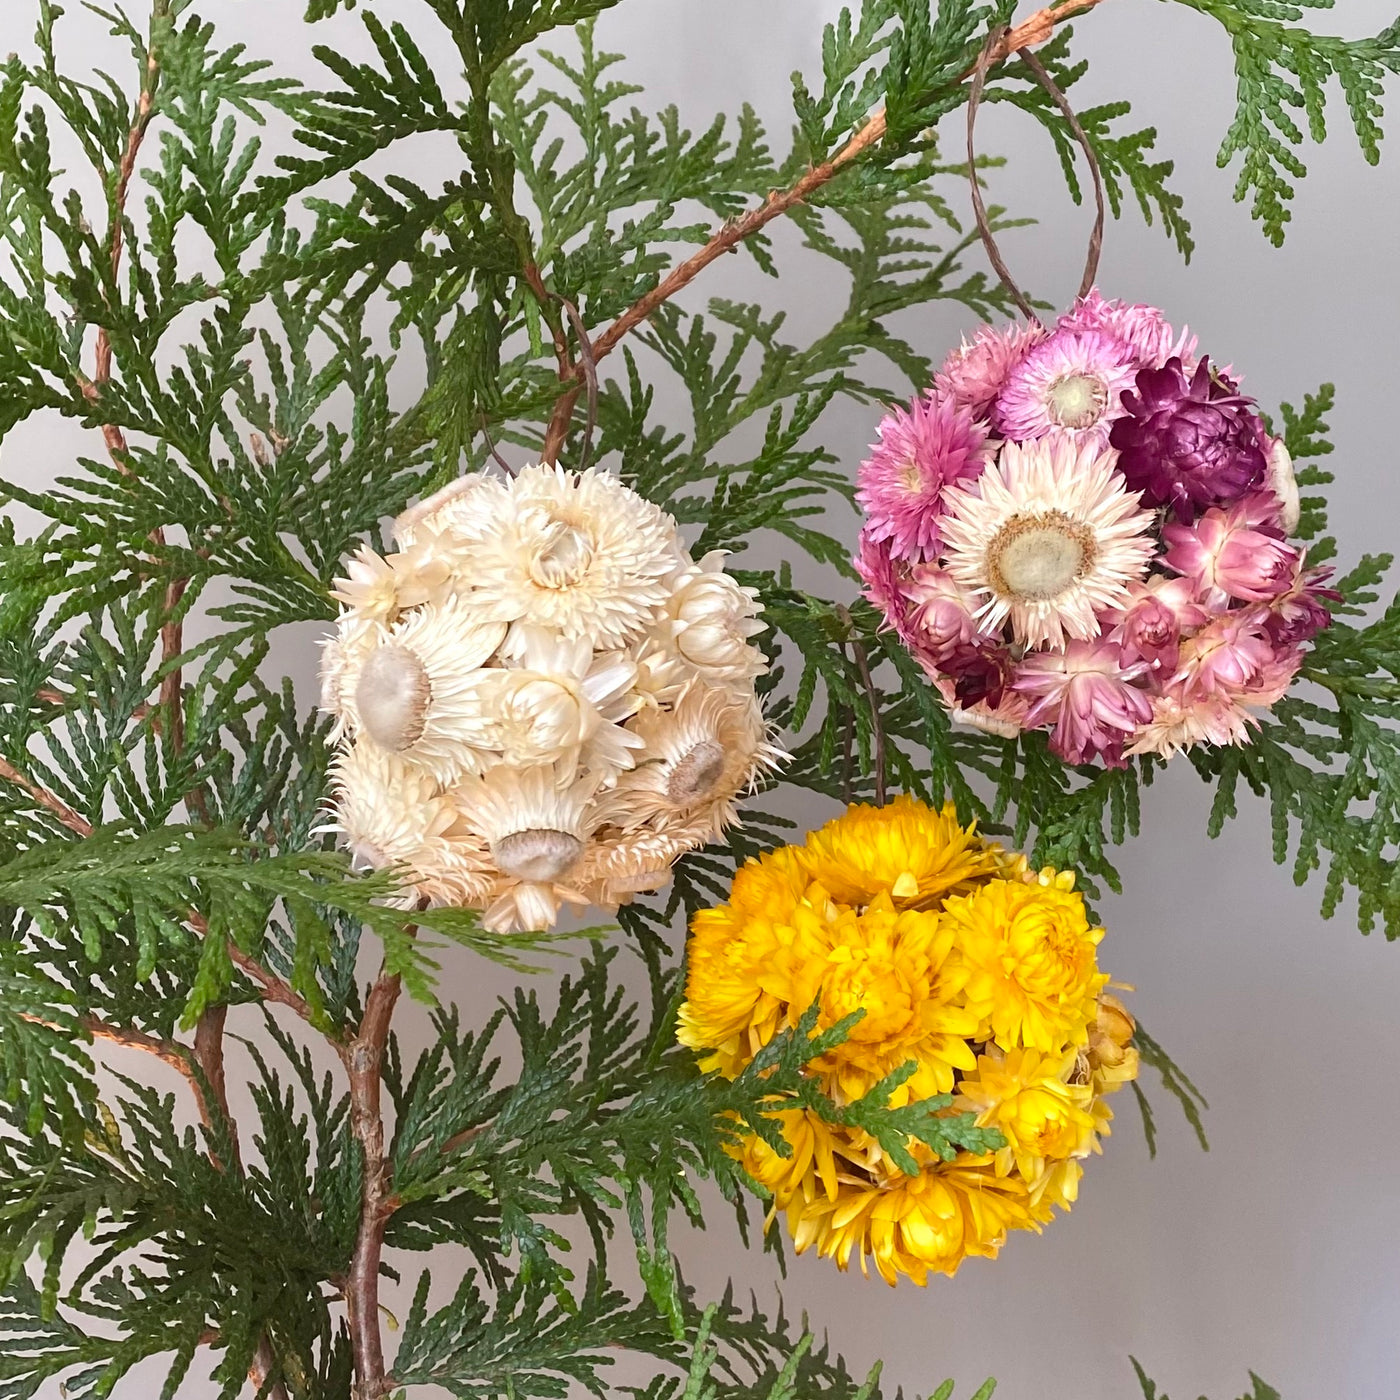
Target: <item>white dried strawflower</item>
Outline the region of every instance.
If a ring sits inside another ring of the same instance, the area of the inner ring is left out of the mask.
[[[474,535],[471,557],[472,599],[484,617],[507,622],[523,621],[558,630],[565,636],[589,639],[598,649],[622,646],[643,635],[669,597],[669,580],[687,562],[673,522],[659,509],[609,476],[541,466],[524,469],[511,485],[507,504]]]
[[[736,798],[753,786],[760,773],[777,765],[783,755],[769,743],[761,708],[754,695],[692,683],[671,709],[650,711],[639,715],[634,728],[645,743],[645,756],[632,771],[621,776],[614,789],[599,802],[600,811],[606,821],[628,831],[649,823],[661,830],[670,825],[696,824],[710,840],[737,819]]]
[[[453,796],[463,820],[485,844],[500,877],[482,921],[495,932],[552,925],[563,902],[587,903],[570,878],[580,862],[593,828],[586,815],[594,789],[591,781],[578,781],[569,767],[552,764],[521,768],[500,764],[478,778],[467,780],[454,789]],[[525,920],[522,911],[550,908],[549,918],[536,922]]]
[[[767,628],[756,616],[761,607],[755,590],[744,588],[723,571],[723,551],[709,553],[679,581],[666,606],[667,620],[663,627],[678,655],[711,683],[750,681],[767,670],[764,657],[749,641]]]
[[[341,833],[356,868],[400,870],[408,886],[400,902],[410,905],[423,896],[439,904],[474,904],[492,889],[494,874],[486,844],[477,837],[431,775],[391,753],[363,744],[342,749],[332,764],[331,787],[335,799],[334,820],[325,829]]]
[[[1292,536],[1298,528],[1301,517],[1301,497],[1292,458],[1282,437],[1272,441],[1268,458],[1268,485],[1281,504],[1281,527],[1287,535]]]
[[[331,595],[353,614],[357,622],[392,622],[401,612],[443,599],[447,594],[452,570],[450,562],[430,541],[416,544],[395,554],[381,556],[364,545],[348,563],[346,576],[337,580]]]
[[[668,637],[664,639],[648,638],[632,648],[631,658],[636,668],[635,690],[642,708],[662,708],[672,705],[691,681],[694,673]]]
[[[672,865],[682,855],[707,843],[713,834],[707,814],[699,821],[658,831],[647,825],[629,832],[616,827],[601,827],[590,842],[577,872],[577,880],[589,903],[610,912],[622,905],[630,903],[636,895],[653,891],[663,886],[670,878]]]
[[[455,599],[440,608],[428,606],[412,614],[385,633],[379,643],[352,662],[341,679],[341,708],[352,730],[380,748],[414,760],[443,784],[483,766],[482,750],[488,744],[494,724],[485,704],[485,692],[491,673],[483,668],[505,638],[505,624],[480,621],[468,604]]]
[[[433,535],[448,541],[463,542],[475,537],[492,519],[499,519],[510,507],[510,492],[507,484],[494,477],[479,473],[460,478],[404,512],[394,523],[393,535],[400,548],[407,551],[426,536]]]
[[[633,765],[633,751],[643,747],[643,740],[621,726],[642,703],[634,690],[638,667],[623,653],[596,653],[587,639],[570,639],[537,627],[517,623],[504,650],[510,665],[490,672],[486,691],[491,727],[490,745],[505,763],[522,766],[571,760],[584,762],[592,771],[610,775]]]
[[[343,610],[322,664],[322,706],[334,718],[336,823],[359,866],[401,868],[409,898],[468,905],[497,933],[549,927],[567,905],[613,908],[665,883],[677,858],[712,839],[737,817],[737,801],[782,755],[771,745],[753,683],[766,664],[751,640],[763,628],[757,596],[723,573],[721,553],[693,562],[671,517],[607,474],[540,466],[506,482],[482,474],[458,481],[404,514],[395,525],[396,555],[360,551],[336,590]]]

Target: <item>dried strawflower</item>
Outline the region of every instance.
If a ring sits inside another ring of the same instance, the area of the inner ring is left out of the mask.
[[[989,632],[1009,623],[1014,640],[1027,645],[1062,645],[1066,638],[1088,639],[1098,634],[1096,613],[1123,600],[1129,584],[1142,576],[1151,557],[1153,519],[1113,471],[1113,458],[1091,442],[1080,445],[1060,438],[1004,446],[997,462],[978,480],[976,489],[949,492],[949,514],[944,523],[947,569],[967,590],[987,596],[978,619]]]

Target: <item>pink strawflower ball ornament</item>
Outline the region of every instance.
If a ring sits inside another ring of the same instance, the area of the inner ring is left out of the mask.
[[[1121,765],[1136,754],[1166,757],[1197,744],[1247,744],[1258,715],[1283,697],[1302,664],[1303,648],[1331,621],[1327,570],[1308,568],[1304,546],[1288,539],[1300,522],[1298,488],[1285,444],[1270,435],[1253,401],[1156,308],[1108,299],[1093,289],[1052,325],[984,326],[945,361],[927,395],[885,417],[871,456],[859,470],[857,496],[866,516],[855,563],[869,598],[919,662],[957,721],[1003,737],[1042,728],[1053,751],[1067,762]]]

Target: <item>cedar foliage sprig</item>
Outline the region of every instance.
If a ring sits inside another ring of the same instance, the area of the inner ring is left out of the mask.
[[[802,1066],[851,1026],[818,1032],[811,1014],[734,1082],[701,1075],[674,1042],[676,922],[724,895],[737,865],[788,830],[768,814],[680,864],[670,893],[621,911],[621,941],[587,955],[547,998],[524,988],[479,1030],[435,1004],[428,1048],[409,1056],[389,1025],[401,987],[431,1005],[441,941],[514,965],[547,955],[546,941],[492,938],[469,913],[386,905],[395,876],[354,874],[319,829],[329,767],[325,727],[303,696],[264,677],[276,629],[328,621],[339,562],[410,501],[503,451],[606,463],[678,517],[699,549],[731,549],[771,623],[770,711],[793,738],[789,781],[835,798],[870,796],[877,759],[885,775],[1116,889],[1110,848],[1137,830],[1152,769],[1068,772],[1033,735],[1011,745],[955,731],[916,667],[855,593],[840,523],[851,473],[821,442],[835,407],[899,399],[930,378],[927,355],[893,325],[897,312],[944,300],[983,320],[1008,312],[1007,293],[978,269],[958,210],[966,171],[941,152],[936,126],[966,101],[969,69],[1009,2],[864,0],[825,30],[820,73],[794,79],[792,143],[777,144],[750,110],[688,130],[673,107],[650,113],[593,23],[618,0],[422,0],[397,18],[350,0],[309,0],[306,19],[330,22],[311,89],[220,37],[195,0],[152,0],[149,16],[33,0],[35,45],[0,68],[0,436],[46,412],[93,430],[93,446],[44,490],[2,489],[43,523],[31,536],[0,519],[0,1397],[27,1400],[50,1378],[76,1396],[105,1395],[142,1360],[166,1357],[165,1395],[210,1366],[222,1396],[370,1400],[430,1383],[462,1396],[557,1397],[570,1383],[601,1393],[619,1348],[656,1361],[646,1400],[878,1400],[881,1389],[783,1314],[695,1299],[668,1244],[672,1216],[701,1217],[696,1182],[714,1181],[747,1229],[746,1182],[730,1149],[743,1128],[785,1151],[772,1106],[797,1100],[870,1133],[897,1162],[915,1138],[941,1154],[998,1145],[944,1100],[890,1108],[899,1072],[857,1106],[826,1102]],[[1301,878],[1325,863],[1327,909],[1355,887],[1362,917],[1400,930],[1393,856],[1400,829],[1393,723],[1400,666],[1392,611],[1326,633],[1308,669],[1326,700],[1286,700],[1251,749],[1200,760],[1223,822],[1240,779],[1273,802],[1276,836]],[[1293,6],[1186,0],[1222,21],[1235,45],[1242,108],[1226,142],[1270,237],[1282,237],[1300,105],[1320,137],[1323,82],[1340,79],[1366,156],[1376,154],[1381,74],[1395,68],[1396,32],[1350,43],[1309,34]],[[824,327],[799,337],[759,301],[671,299],[727,249],[776,276],[789,256],[771,227],[779,216],[848,290]],[[1131,200],[1189,256],[1192,236],[1152,130],[1132,130],[1126,101],[1084,112],[1115,215]],[[381,1354],[378,1260],[461,1246],[474,1263],[454,1297],[436,1303],[424,1268],[394,1360]],[[1068,133],[1009,46],[996,54],[986,94],[1042,121],[1079,198]],[[270,1011],[252,1043],[254,1123],[234,1122],[223,1080],[228,1008]],[[63,62],[65,30],[97,18],[131,54],[125,78],[72,74]],[[1017,31],[1067,87],[1083,74],[1061,21],[1098,1],[1046,11]],[[97,1046],[155,1055],[183,1077],[182,1100],[97,1069]],[[404,142],[450,140],[460,154],[436,190],[386,172]],[[1295,458],[1324,453],[1327,391],[1283,419]],[[1141,1047],[1200,1134],[1203,1099],[1154,1040]],[[616,976],[622,940],[643,968],[650,1004],[633,1005]],[[1372,603],[1384,566],[1368,560],[1342,583],[1355,609]],[[394,366],[421,356],[422,389],[401,404]],[[372,57],[346,60],[333,25],[362,27]],[[595,439],[574,404],[598,359]],[[745,550],[776,534],[787,562],[765,570]],[[637,1268],[619,1279],[608,1244],[630,1233]],[[269,160],[263,128],[292,128],[296,149]],[[684,397],[679,420],[656,406],[666,383]],[[1303,530],[1327,557],[1318,499]]]

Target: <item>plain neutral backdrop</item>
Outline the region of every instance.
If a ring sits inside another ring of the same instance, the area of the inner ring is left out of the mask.
[[[1253,1367],[1289,1400],[1392,1400],[1400,1388],[1400,1041],[1397,1037],[1400,949],[1358,934],[1348,909],[1331,924],[1319,919],[1317,883],[1300,891],[1271,860],[1267,813],[1255,803],[1214,843],[1203,832],[1208,797],[1184,763],[1146,794],[1143,836],[1121,852],[1125,894],[1105,902],[1105,966],[1137,987],[1133,1007],[1206,1092],[1212,1151],[1203,1155],[1170,1100],[1147,1079],[1163,1129],[1158,1160],[1149,1161],[1130,1098],[1104,1156],[1089,1163],[1079,1205],[1040,1237],[1014,1238],[998,1262],[971,1261],[955,1280],[891,1289],[811,1257],[795,1261],[781,1291],[861,1367],[884,1357],[886,1380],[921,1393],[951,1375],[964,1395],[993,1373],[1006,1400],[1121,1400],[1137,1394],[1130,1353],[1177,1399],[1237,1396]],[[1266,407],[1336,381],[1333,519],[1346,559],[1395,544],[1400,504],[1395,487],[1400,151],[1375,171],[1358,156],[1339,103],[1328,145],[1311,149],[1286,248],[1274,251],[1231,196],[1234,172],[1216,169],[1214,153],[1234,107],[1228,41],[1210,20],[1179,5],[1113,0],[1080,23],[1080,52],[1092,65],[1077,102],[1131,97],[1139,123],[1156,125],[1194,223],[1199,250],[1189,268],[1134,212],[1110,229],[1099,283],[1107,294],[1155,303],[1194,330],[1217,360],[1233,364]],[[626,75],[647,86],[639,104],[677,103],[693,125],[748,100],[784,134],[789,71],[817,72],[821,25],[838,11],[836,0],[629,0],[600,23],[602,43],[630,55]],[[984,149],[1009,156],[992,194],[1041,223],[1004,240],[1012,264],[1035,293],[1063,301],[1077,285],[1088,216],[1069,203],[1046,139],[1028,118],[992,108],[981,126]],[[203,0],[198,9],[289,72],[320,83],[309,45],[330,38],[347,53],[365,49],[352,18],[309,32],[294,0]],[[771,1260],[744,1251],[723,1213],[707,1232],[679,1236],[686,1274],[707,1295],[732,1276],[771,1307],[777,1278]],[[93,447],[70,427],[47,421],[25,425],[0,450],[0,475],[41,485]],[[453,961],[444,990],[479,1020],[510,979]],[[942,354],[971,319],[955,306],[904,319],[899,328],[930,354]],[[870,412],[846,404],[828,419],[827,441],[855,467],[874,427]],[[802,274],[761,292],[808,325],[831,289]],[[1389,22],[1388,0],[1354,0],[1316,22],[1355,36]],[[34,22],[33,0],[2,0],[0,49],[25,47]],[[69,66],[111,55],[95,21],[74,19]],[[427,183],[445,173],[430,149],[395,151],[393,166]],[[696,293],[761,289],[733,259]],[[374,0],[380,17],[421,23],[422,0]],[[308,647],[297,643],[279,652],[309,686]]]

